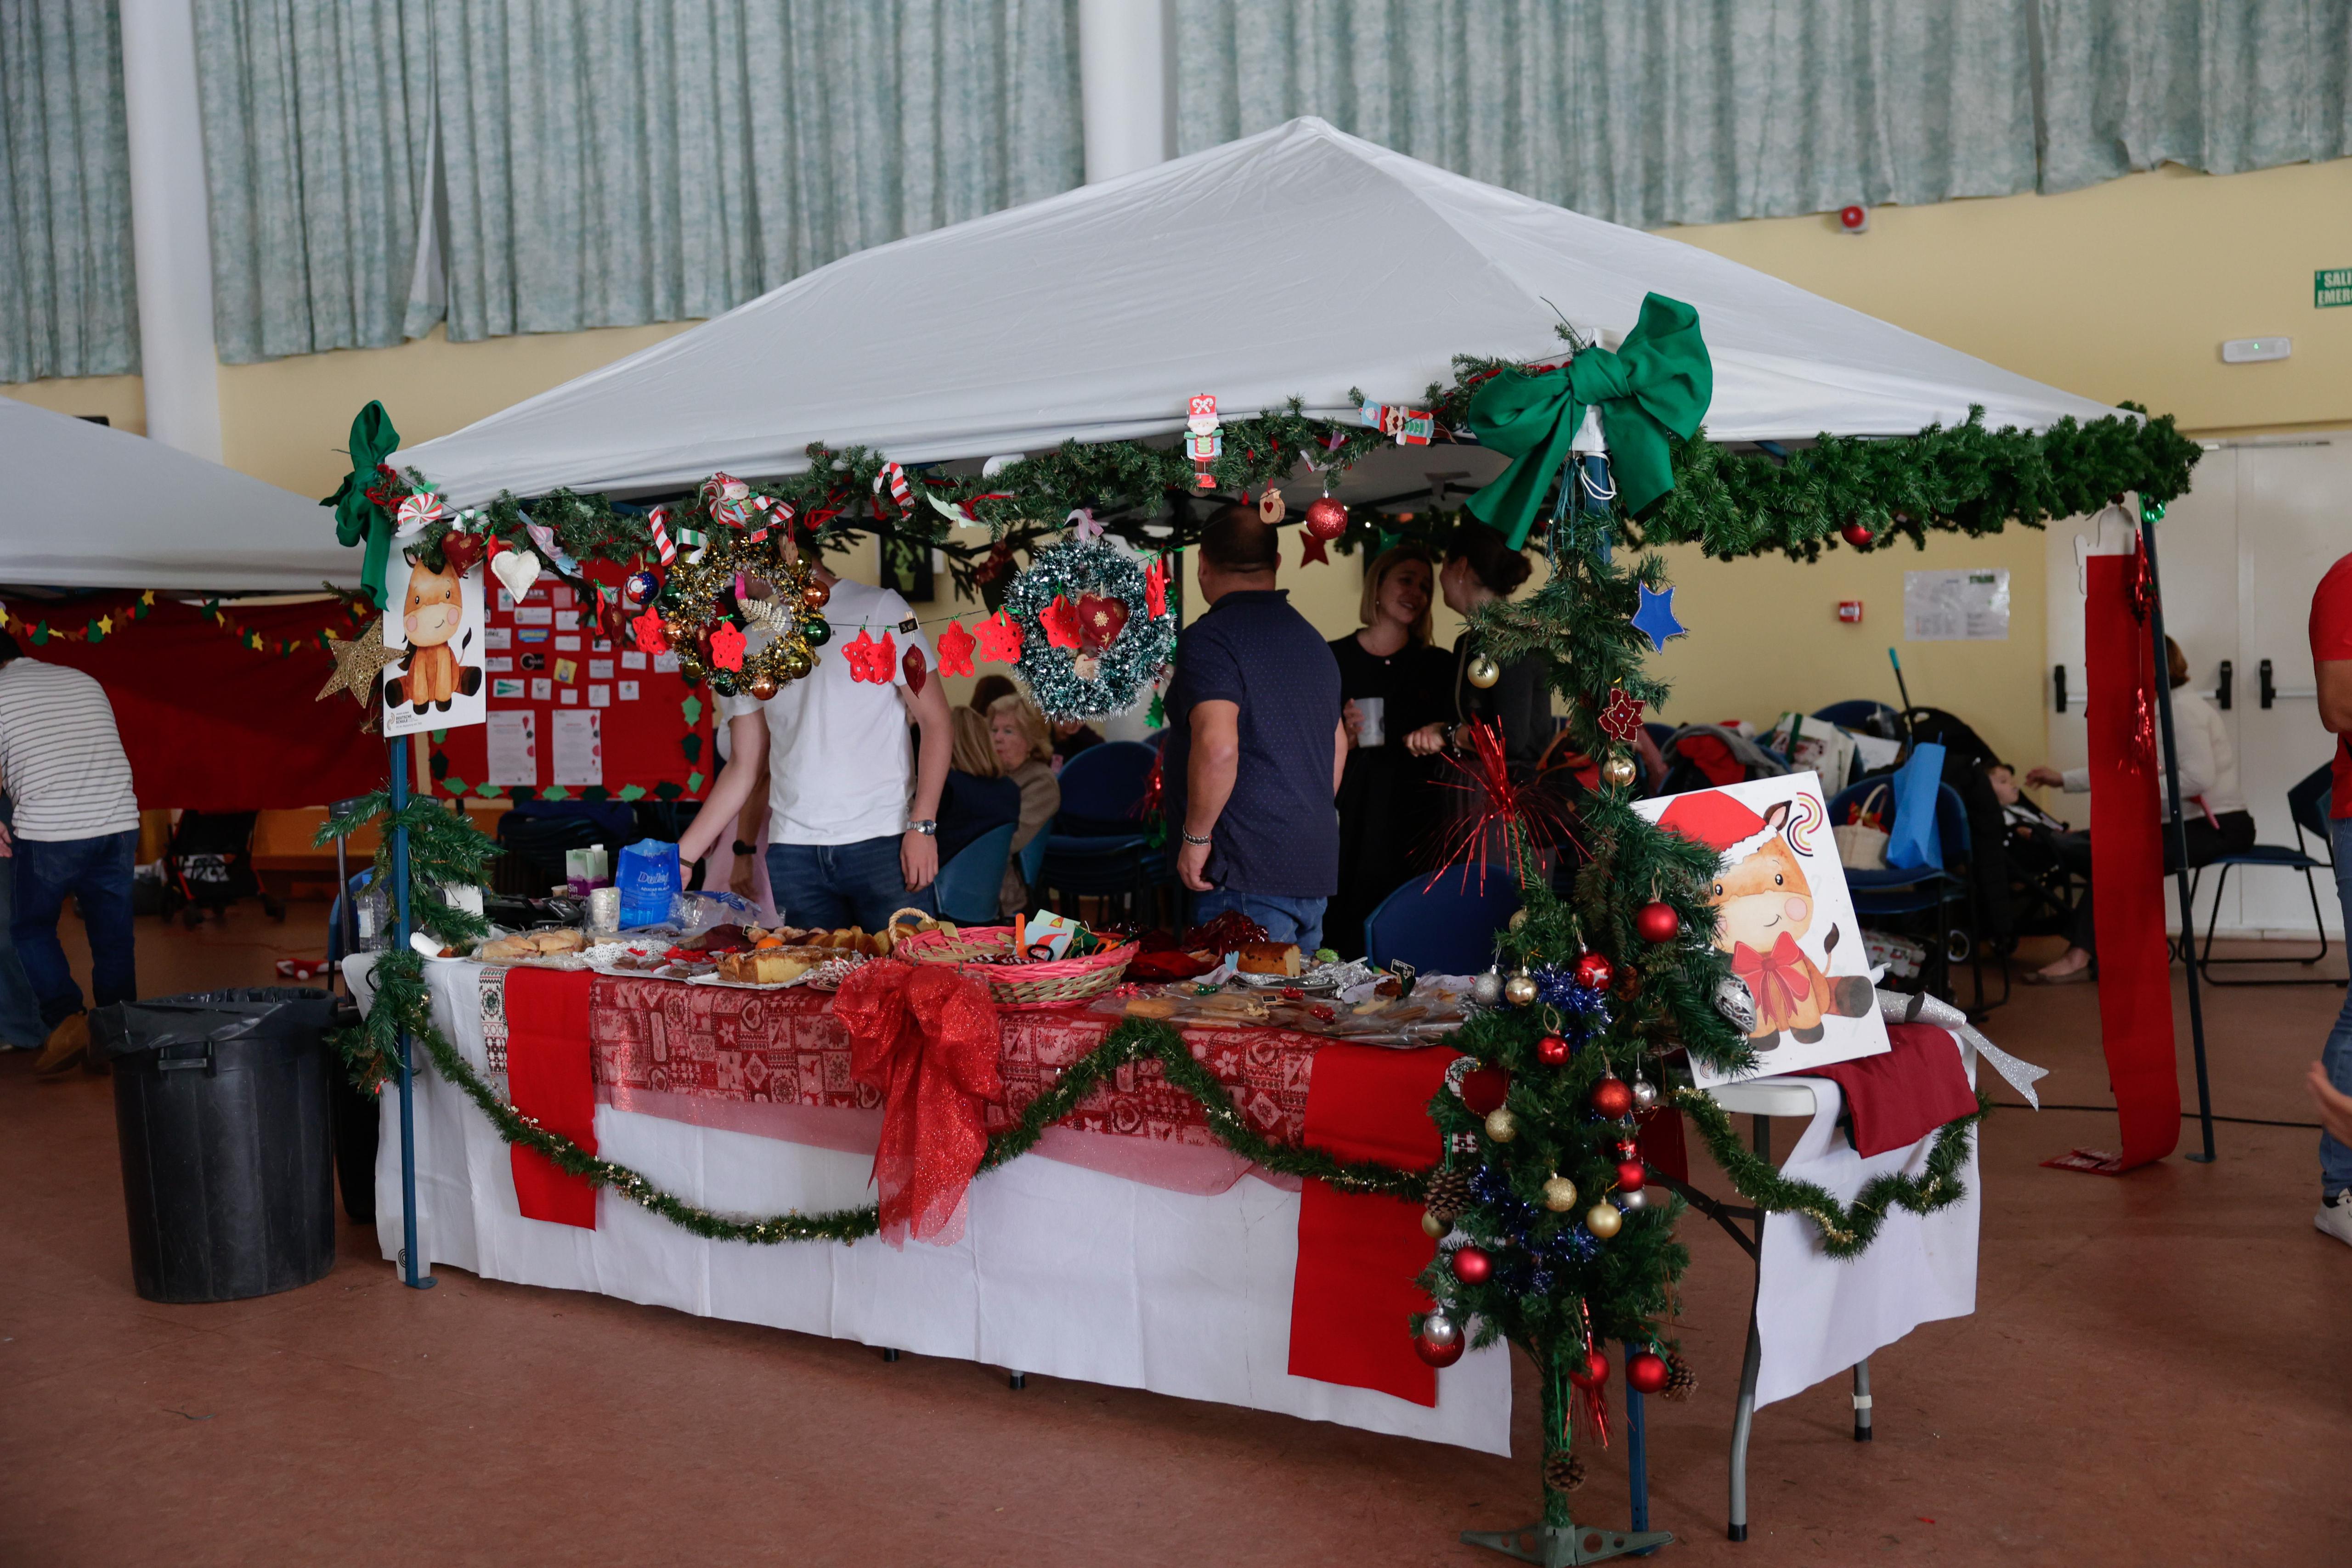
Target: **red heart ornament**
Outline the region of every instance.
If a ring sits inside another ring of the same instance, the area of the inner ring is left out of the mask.
[[[1129,620],[1129,609],[1123,600],[1107,595],[1090,593],[1081,596],[1076,604],[1081,647],[1087,653],[1099,653],[1114,643]]]

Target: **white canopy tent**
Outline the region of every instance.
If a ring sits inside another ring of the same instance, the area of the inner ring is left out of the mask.
[[[1453,174],[1302,118],[1265,132],[1128,176],[849,256],[681,335],[401,455],[461,505],[562,486],[623,493],[684,486],[718,469],[753,478],[802,470],[807,444],[866,444],[904,463],[971,458],[1181,431],[1191,394],[1214,392],[1228,419],[1301,398],[1311,414],[1349,417],[1350,387],[1379,402],[1414,402],[1460,352],[1533,360],[1559,351],[1554,312],[1613,343],[1652,289],[1696,306],[1715,366],[1711,435],[1730,441],[1907,434],[1983,404],[1989,423],[2036,428],[2113,413],[1679,242],[1609,224]]]
[[[26,586],[212,591],[318,591],[322,581],[356,583],[361,554],[337,545],[332,514],[309,498],[137,435],[0,396],[0,583]]]

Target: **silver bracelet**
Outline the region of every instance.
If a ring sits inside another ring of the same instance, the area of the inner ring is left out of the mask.
[[[1183,841],[1186,844],[1200,847],[1209,847],[1213,841],[1212,836],[1196,836],[1186,831],[1180,831]]]

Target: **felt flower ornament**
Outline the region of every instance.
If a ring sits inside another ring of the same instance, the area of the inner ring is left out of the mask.
[[[1082,636],[1078,612],[1064,595],[1058,595],[1039,613],[1039,621],[1052,647],[1078,651],[1082,646]]]
[[[1145,574],[1146,611],[1150,617],[1156,618],[1167,614],[1167,585],[1168,576],[1166,558],[1162,557],[1154,559]]]
[[[747,641],[741,630],[730,622],[721,623],[710,636],[711,662],[719,668],[730,671],[740,671]]]
[[[1013,663],[1020,659],[1024,637],[1020,625],[1001,610],[990,618],[978,623],[980,657],[993,663]]]
[[[649,609],[633,619],[631,622],[638,647],[652,654],[665,653],[670,650],[662,618],[656,612]]]
[[[940,634],[937,642],[940,674],[970,676],[975,674],[972,654],[977,640],[958,622],[952,622]]]

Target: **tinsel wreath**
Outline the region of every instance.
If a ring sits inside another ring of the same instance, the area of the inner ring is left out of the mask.
[[[1149,591],[1146,567],[1124,547],[1104,539],[1072,539],[1043,549],[1011,585],[1003,609],[1023,629],[1022,653],[1015,669],[1042,713],[1050,720],[1105,718],[1131,709],[1169,663],[1178,630],[1164,596]],[[1106,639],[1092,618],[1106,601],[1117,602],[1125,617]]]
[[[791,512],[743,482],[723,474],[711,476],[688,498],[659,509],[665,532],[676,534],[671,549],[683,552],[663,573],[652,608],[660,642],[678,655],[680,675],[690,683],[706,681],[720,697],[742,694],[765,700],[782,685],[810,674],[832,632],[821,611],[827,594],[816,588],[793,534]],[[767,585],[765,598],[748,592],[752,581]],[[646,622],[637,622],[638,643],[646,646]]]

